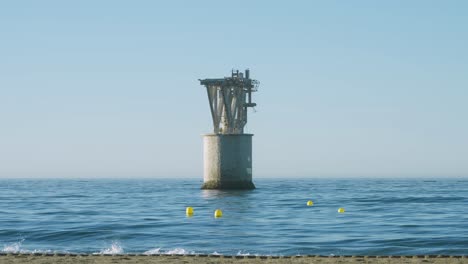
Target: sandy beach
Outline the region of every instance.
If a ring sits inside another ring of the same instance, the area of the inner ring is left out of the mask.
[[[264,256],[232,256],[198,255],[134,255],[130,254],[122,255],[92,255],[58,254],[2,254],[0,257],[0,263],[9,263],[13,264],[22,263],[40,264],[69,263],[100,263],[104,264],[117,263],[140,263],[144,264],[148,263],[184,263],[188,264],[195,263],[238,263],[265,264],[288,263],[318,263],[325,264],[348,263],[370,263],[381,264],[402,263],[415,264],[422,263],[426,264],[435,263],[468,263],[468,256],[335,256],[331,257],[323,256],[284,256],[280,257]]]

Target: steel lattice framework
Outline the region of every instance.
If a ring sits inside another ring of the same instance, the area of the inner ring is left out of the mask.
[[[256,103],[252,103],[252,92],[256,92],[258,88],[259,82],[249,78],[249,70],[245,70],[245,75],[241,72],[233,70],[230,77],[215,79],[207,79],[199,80],[201,85],[206,86],[215,134],[243,134],[244,127],[247,122],[247,107],[256,107]]]

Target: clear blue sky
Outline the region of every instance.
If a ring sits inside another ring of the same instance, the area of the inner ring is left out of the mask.
[[[227,76],[232,68],[251,68],[252,76],[262,83],[254,98],[258,105],[256,113],[250,113],[247,131],[254,134],[254,177],[345,177],[468,176],[468,1],[109,1],[45,1],[3,1],[0,5],[0,177],[191,177],[202,178],[202,134],[212,130],[206,92],[196,79]]]

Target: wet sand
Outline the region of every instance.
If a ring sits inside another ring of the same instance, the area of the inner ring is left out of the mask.
[[[291,263],[295,264],[306,263],[335,264],[340,263],[344,264],[349,263],[367,263],[384,264],[403,263],[414,264],[447,263],[468,264],[468,256],[368,256],[335,256],[331,257],[325,256],[287,256],[283,257],[261,256],[225,256],[203,255],[134,255],[130,254],[122,255],[97,255],[53,254],[39,254],[0,254],[0,264],[8,263],[15,264],[20,263],[43,264],[68,263],[101,263],[105,264],[118,263],[140,263],[145,264],[153,263],[157,264],[164,263],[183,263],[187,264],[204,263],[225,263],[242,264],[240,263],[263,264]]]

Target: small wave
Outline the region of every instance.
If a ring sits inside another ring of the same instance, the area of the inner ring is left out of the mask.
[[[111,246],[108,248],[100,251],[98,254],[122,254],[124,251],[121,245],[117,242],[113,242]]]
[[[188,251],[182,248],[175,248],[175,249],[167,251],[165,254],[185,254],[183,255],[188,254],[194,254],[194,252]]]
[[[249,255],[257,256],[261,256],[258,254],[251,254],[251,253],[240,250],[236,255],[241,256],[251,256]]]
[[[161,248],[154,248],[156,249],[152,249],[144,252],[143,254],[150,255],[155,254],[159,254],[161,253],[160,249],[161,251]]]
[[[4,246],[2,250],[0,250],[0,252],[5,253],[54,253],[54,251],[50,250],[38,250],[36,249],[32,250],[22,249],[22,243],[23,243],[25,239],[20,240],[20,241],[5,245]]]
[[[158,254],[162,254],[171,255],[175,254],[176,255],[180,255],[195,254],[195,252],[193,251],[189,251],[182,248],[177,248],[170,250],[164,251],[166,250],[161,250],[161,248],[156,248],[144,252],[143,254],[147,255]]]
[[[8,253],[20,253],[21,251],[21,246],[24,239],[21,240],[21,241],[6,245],[5,244],[1,252]]]

